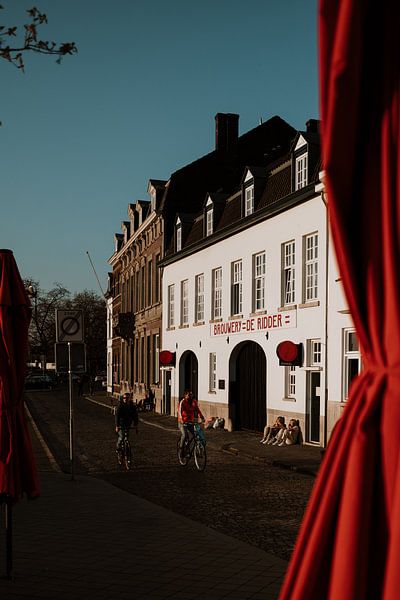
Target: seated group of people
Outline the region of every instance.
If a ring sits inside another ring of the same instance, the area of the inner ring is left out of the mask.
[[[295,419],[290,419],[288,427],[285,425],[285,416],[278,416],[274,424],[271,426],[265,425],[263,438],[259,442],[268,445],[274,445],[281,446],[297,444],[302,444],[302,435],[300,427],[299,420]]]

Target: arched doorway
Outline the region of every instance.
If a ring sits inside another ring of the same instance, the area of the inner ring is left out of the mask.
[[[179,366],[179,397],[181,398],[185,389],[190,389],[197,400],[198,396],[198,361],[196,356],[193,352],[188,350],[181,355]]]
[[[246,429],[256,431],[262,431],[266,423],[267,406],[266,397],[266,357],[261,345],[251,341],[247,341],[238,345],[233,351],[230,358],[229,412],[235,429]]]

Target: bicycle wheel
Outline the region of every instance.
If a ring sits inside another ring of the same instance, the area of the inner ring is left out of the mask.
[[[194,459],[196,467],[199,471],[204,471],[207,461],[206,449],[202,441],[198,440],[197,439],[195,444],[194,451]]]
[[[187,443],[185,442],[183,447],[181,449],[180,442],[180,437],[177,442],[177,454],[179,463],[183,466],[186,466],[189,458],[187,452]]]
[[[124,465],[126,470],[130,470],[132,465],[132,452],[129,440],[125,440],[124,451]]]

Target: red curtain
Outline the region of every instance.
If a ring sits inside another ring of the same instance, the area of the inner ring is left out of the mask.
[[[370,0],[320,0],[319,28],[322,146],[331,229],[345,292],[360,342],[363,360],[363,371],[352,386],[347,406],[333,433],[308,506],[279,600],[393,600],[399,597],[400,579],[400,367],[400,92],[399,2],[391,0],[377,3]]]
[[[0,500],[10,498],[15,503],[25,494],[31,498],[39,496],[39,481],[24,409],[23,394],[24,383],[27,367],[28,343],[28,331],[31,314],[29,301],[11,250],[0,249],[0,256]]]

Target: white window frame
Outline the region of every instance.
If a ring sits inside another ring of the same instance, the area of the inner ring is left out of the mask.
[[[319,252],[318,245],[319,243],[318,232],[314,232],[303,237],[303,253],[304,257],[303,272],[303,302],[307,303],[318,299],[318,264]]]
[[[222,267],[219,267],[212,270],[212,304],[211,311],[212,319],[218,319],[222,318]]]
[[[182,228],[181,224],[178,224],[176,227],[176,250],[177,252],[181,251],[182,247]]]
[[[359,347],[359,342],[354,328],[345,328],[343,331],[343,368],[342,366],[343,374],[342,399],[343,403],[348,400],[350,385],[352,380],[355,376],[354,373],[351,380],[349,380],[350,373],[351,375],[350,364],[357,364],[357,374],[359,374],[362,368],[361,353]],[[350,336],[354,336],[357,343],[357,350],[350,349]]]
[[[211,352],[210,354],[209,352],[209,392],[214,392],[216,391],[217,383],[217,375],[216,371],[217,365],[217,357],[215,352]]]
[[[175,323],[175,305],[174,307],[175,302],[174,298],[175,294],[175,286],[176,285],[172,284],[168,286],[168,328],[170,328],[174,327]]]
[[[242,314],[243,307],[242,288],[243,290],[242,273],[242,259],[231,262],[231,316],[237,316]]]
[[[244,215],[245,217],[250,215],[254,213],[254,184],[253,184],[246,186],[244,192]]]
[[[307,342],[307,366],[312,367],[322,367],[322,344],[321,339],[308,339]]]
[[[305,153],[295,158],[295,190],[299,190],[307,185],[308,173],[308,155],[309,154]]]
[[[206,210],[206,236],[210,236],[213,232],[213,207],[211,204]]]
[[[285,366],[285,398],[295,398],[296,392],[296,366]]]
[[[253,255],[253,312],[256,312],[265,310],[265,292],[266,270],[266,253],[267,252],[263,251]]]
[[[188,283],[188,279],[181,281],[181,326],[189,325],[189,304]]]
[[[204,274],[198,274],[195,278],[195,323],[200,323],[204,322]]]
[[[291,240],[282,244],[282,305],[285,306],[295,304],[295,241]]]

